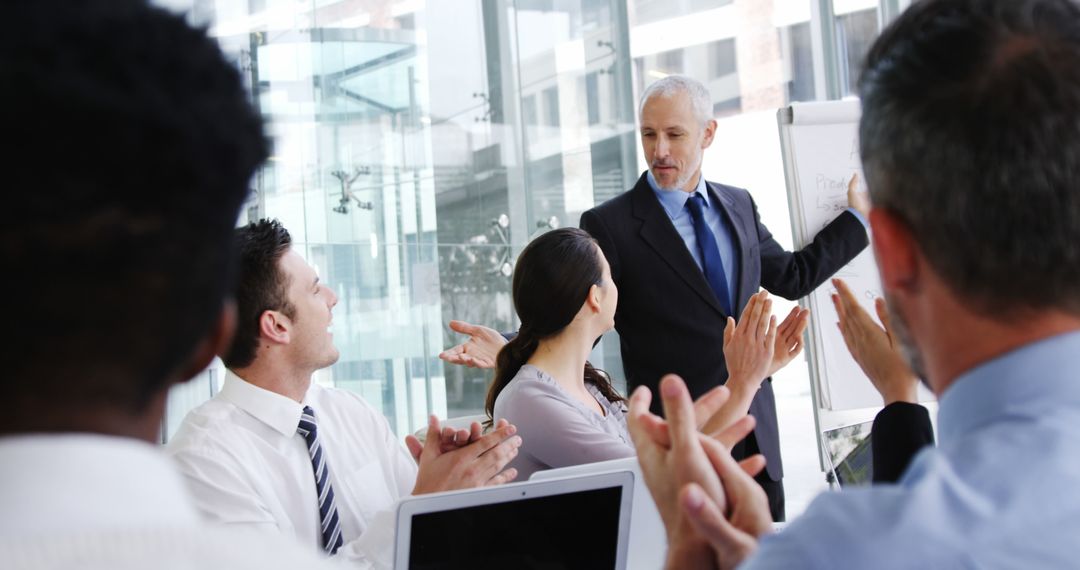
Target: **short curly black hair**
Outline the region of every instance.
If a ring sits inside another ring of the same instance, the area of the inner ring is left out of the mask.
[[[230,292],[233,269],[232,233],[253,176],[270,151],[262,120],[251,104],[239,73],[205,31],[191,28],[181,17],[138,1],[13,0],[0,4],[5,30],[0,39],[0,136],[7,140],[3,154],[4,210],[0,234],[0,261],[10,288],[0,301],[0,312],[10,323],[0,353],[6,365],[0,386],[27,415],[40,403],[54,410],[107,406],[140,412],[175,376],[214,325]]]

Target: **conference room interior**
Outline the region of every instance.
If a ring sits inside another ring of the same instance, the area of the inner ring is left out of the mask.
[[[451,318],[509,331],[517,327],[509,289],[516,257],[529,241],[549,229],[577,225],[581,213],[630,188],[646,167],[635,123],[639,95],[650,82],[674,73],[700,79],[711,91],[718,135],[704,157],[704,176],[751,191],[763,222],[786,249],[794,247],[776,111],[793,103],[843,99],[852,94],[861,58],[883,27],[909,4],[906,0],[253,0],[157,0],[153,3],[185,14],[192,25],[205,26],[239,68],[273,140],[274,153],[252,182],[252,194],[237,223],[276,217],[289,229],[298,250],[339,295],[332,331],[342,358],[316,375],[315,382],[356,392],[385,415],[394,431],[403,436],[425,427],[429,413],[447,419],[481,415],[491,371],[452,365],[437,358],[439,352],[464,340],[446,326]],[[774,377],[786,477],[788,518],[795,518],[827,484],[820,456],[807,361],[801,356]],[[225,368],[218,362],[170,395],[162,430],[162,443],[172,436],[186,413],[220,390]],[[606,334],[589,359],[625,390],[616,332]],[[775,299],[775,314],[785,315],[794,303]]]

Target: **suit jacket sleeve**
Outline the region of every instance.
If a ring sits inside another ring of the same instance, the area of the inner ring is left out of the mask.
[[[873,476],[873,483],[893,483],[897,482],[915,456],[923,447],[934,444],[934,437],[928,410],[921,405],[904,402],[895,402],[881,410],[875,418],[871,433]]]
[[[751,200],[759,241],[758,245],[761,262],[761,285],[772,293],[793,301],[810,293],[860,253],[869,243],[865,227],[854,214],[845,211],[821,230],[805,248],[796,252],[786,251],[773,237],[767,228],[762,224],[756,207]]]

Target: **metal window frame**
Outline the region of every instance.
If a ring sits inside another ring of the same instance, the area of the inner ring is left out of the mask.
[[[843,95],[842,77],[840,57],[841,51],[838,42],[835,12],[832,0],[811,0],[811,22],[812,48],[814,52],[814,73],[816,98],[820,100],[839,100]],[[883,29],[911,4],[911,0],[878,0],[878,8],[879,30]]]

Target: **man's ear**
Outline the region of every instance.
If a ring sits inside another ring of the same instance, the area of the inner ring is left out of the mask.
[[[708,148],[713,142],[718,124],[716,120],[710,119],[704,126],[704,133],[702,144],[702,149]]]
[[[872,208],[870,212],[870,224],[872,232],[872,243],[883,287],[886,291],[902,293],[911,291],[916,285],[918,278],[918,262],[919,250],[913,234],[906,223],[889,210],[881,208]]]
[[[235,333],[237,318],[236,306],[234,301],[230,299],[224,302],[220,314],[202,340],[197,344],[190,360],[184,367],[181,376],[181,381],[186,381],[193,377],[206,368],[216,355],[222,354],[229,349]]]
[[[291,321],[285,314],[280,311],[274,310],[266,310],[259,316],[259,334],[261,338],[266,340],[275,344],[288,344],[291,338],[290,334],[291,330]]]

